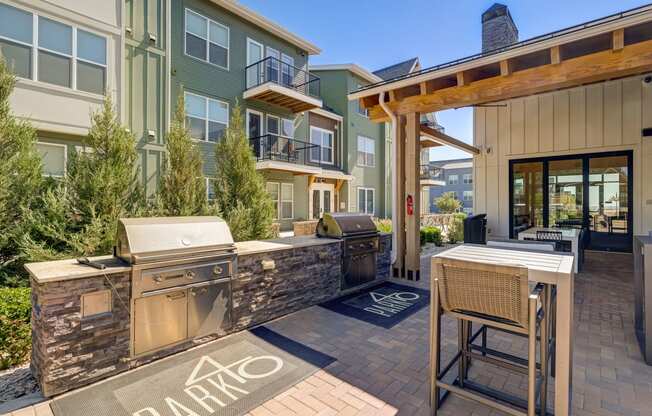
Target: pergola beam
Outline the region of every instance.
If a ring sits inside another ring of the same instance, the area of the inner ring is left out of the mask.
[[[426,137],[432,140],[440,145],[446,145],[471,154],[474,155],[480,154],[480,149],[477,148],[460,140],[446,134],[438,130],[433,129],[425,125],[421,125],[420,129],[421,135]]]
[[[402,115],[418,112],[425,113],[501,101],[524,96],[538,94],[576,86],[639,74],[652,71],[652,40],[649,40],[625,46],[616,53],[611,49],[567,60],[559,59],[560,63],[553,63],[515,72],[508,76],[499,76],[468,82],[462,71],[457,73],[458,85],[432,91],[425,95],[417,94],[389,102],[388,107],[397,114]],[[378,104],[369,109],[370,118],[375,121],[385,121],[388,117]]]

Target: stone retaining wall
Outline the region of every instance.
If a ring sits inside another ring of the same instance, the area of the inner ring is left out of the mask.
[[[131,282],[129,273],[100,274],[87,277],[43,283],[32,277],[32,320],[33,346],[31,368],[42,389],[44,395],[48,397],[81,387],[157,359],[218,338],[217,335],[187,341],[139,358],[130,358],[130,302]],[[233,326],[229,333],[239,331],[339,296],[342,255],[342,242],[331,239],[322,243],[270,251],[245,253],[238,256],[238,271],[232,280]],[[81,317],[81,295],[107,289],[112,289],[112,312],[87,318]],[[389,277],[391,242],[391,234],[381,236],[378,258],[378,278],[383,279]]]

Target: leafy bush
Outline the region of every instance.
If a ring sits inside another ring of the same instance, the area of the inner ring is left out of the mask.
[[[457,199],[455,192],[446,192],[439,197],[435,199],[435,204],[439,212],[443,214],[450,214],[458,212],[462,209],[462,202]]]
[[[449,243],[454,244],[460,242],[464,240],[464,220],[468,216],[464,213],[455,213],[454,218],[451,225],[448,230],[448,239]]]
[[[425,243],[433,243],[438,246],[440,246],[443,244],[443,240],[441,231],[438,227],[430,226],[421,228],[421,237],[422,245]]]
[[[27,360],[29,356],[31,345],[31,334],[30,317],[31,313],[30,288],[0,288],[0,370],[2,370],[21,363]]]
[[[378,231],[380,232],[387,233],[391,233],[392,231],[392,223],[391,219],[382,219],[374,218],[374,222]]]

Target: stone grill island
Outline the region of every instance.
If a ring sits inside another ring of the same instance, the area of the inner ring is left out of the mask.
[[[230,298],[228,302],[228,322],[220,321],[220,327],[208,318],[209,328],[205,325],[192,337],[188,337],[154,349],[149,352],[134,353],[133,345],[134,323],[134,267],[112,255],[88,259],[103,264],[106,268],[100,269],[79,263],[74,259],[28,264],[32,291],[32,305],[33,345],[31,369],[45,396],[49,397],[78,388],[158,359],[251,327],[296,311],[328,301],[389,279],[391,234],[381,234],[377,258],[377,277],[373,282],[348,290],[342,290],[343,240],[319,238],[314,235],[271,240],[234,243],[235,262],[230,279]],[[169,295],[171,304],[182,296]],[[193,289],[188,289],[188,298],[190,302]],[[189,323],[185,333],[192,327],[192,318]],[[160,330],[171,330],[166,326]]]

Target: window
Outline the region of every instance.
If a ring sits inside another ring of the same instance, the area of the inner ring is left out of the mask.
[[[103,95],[106,89],[107,59],[107,43],[106,38],[64,23],[30,13],[4,4],[0,4],[0,54],[17,76],[77,90]],[[36,63],[36,68],[32,68],[32,62]]]
[[[453,198],[457,200],[458,199],[459,199],[457,191],[450,191],[450,194],[451,192]]]
[[[358,211],[365,214],[374,215],[374,211],[375,191],[373,188],[368,188],[358,187]]]
[[[293,120],[287,119],[282,119],[281,130],[281,136],[289,138],[293,138],[294,136],[294,124]]]
[[[459,179],[458,175],[449,175],[448,178],[448,184],[451,185],[455,185],[459,184]]]
[[[33,15],[29,13],[5,4],[0,4],[0,54],[13,72],[20,77],[32,79],[32,65],[31,60],[33,41]]]
[[[463,177],[463,183],[466,184],[472,184],[473,182],[472,174],[464,174]]]
[[[311,144],[315,144],[321,146],[321,147],[311,149],[311,161],[322,162],[329,164],[333,164],[334,160],[333,161],[334,145],[333,140],[334,134],[330,131],[315,127],[311,127],[310,134],[310,138]]]
[[[218,23],[188,9],[185,9],[185,54],[228,70],[229,66],[229,39],[230,35],[228,27]]]
[[[473,201],[473,191],[463,191],[463,201],[464,201],[468,202]]]
[[[280,125],[279,117],[274,116],[270,115],[267,115],[267,134],[275,135],[279,135],[280,131]]]
[[[37,149],[41,156],[43,167],[43,175],[51,177],[61,178],[65,175],[67,159],[67,146],[60,144],[38,142],[36,145]]]
[[[281,77],[282,85],[290,87],[293,87],[294,83],[294,58],[288,55],[282,54],[281,59],[282,63],[281,72]]]
[[[271,198],[274,203],[274,218],[278,219],[279,217],[280,194],[280,184],[273,182],[267,182],[266,187],[267,191]]]
[[[463,210],[462,211],[468,215],[471,215],[473,210],[473,208],[466,207],[468,208],[463,208]]]
[[[357,164],[360,166],[375,167],[375,142],[373,139],[362,136],[358,136]]]
[[[362,107],[359,100],[356,100],[355,103],[356,108],[356,112],[361,115],[368,118],[369,117],[368,113],[368,109]],[[357,90],[358,89],[362,88],[362,85],[358,84],[357,86]]]
[[[205,177],[206,183],[206,189],[207,199],[208,201],[212,201],[215,199],[215,195],[214,182],[213,178]]]
[[[186,92],[184,96],[185,98],[186,122],[192,138],[203,141],[216,142],[223,136],[225,130],[228,126],[229,107],[228,103]]]
[[[290,219],[294,218],[293,211],[293,184],[289,183],[281,183],[281,219]]]

